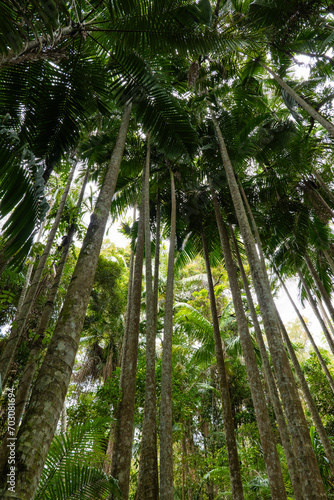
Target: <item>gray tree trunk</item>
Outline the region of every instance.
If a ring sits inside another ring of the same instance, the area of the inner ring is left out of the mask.
[[[283,344],[277,320],[276,309],[272,296],[268,277],[264,271],[258,256],[255,244],[235,177],[234,172],[218,122],[212,111],[211,114],[219,143],[220,151],[240,229],[242,235],[254,285],[256,291],[275,371],[276,376],[284,407],[288,425],[300,471],[303,478],[303,490],[305,498],[314,499],[326,498],[326,495],[311,441],[302,406],[299,397],[298,392]]]
[[[317,172],[315,168],[314,168],[312,172],[316,179],[319,183],[321,187],[327,195],[333,204],[334,202],[334,195],[327,185],[323,180],[319,173]]]
[[[234,428],[234,422],[232,412],[224,358],[224,354],[220,331],[212,278],[207,243],[204,231],[202,231],[202,237],[204,256],[208,281],[208,286],[212,319],[215,349],[220,385],[224,423],[225,435],[229,466],[232,495],[233,499],[239,500],[244,498],[242,482]],[[287,498],[280,496],[276,498]]]
[[[287,498],[274,436],[272,429],[262,385],[250,334],[248,327],[248,321],[244,310],[235,267],[230,247],[229,240],[225,225],[221,215],[216,195],[212,189],[213,200],[218,228],[225,261],[225,265],[228,276],[237,321],[239,334],[246,367],[247,374],[256,416],[257,423],[267,471],[272,498],[283,499]]]
[[[312,294],[307,284],[303,275],[299,269],[298,271],[298,275],[302,283],[307,295],[310,304],[319,322],[323,332],[325,336],[330,349],[333,355],[334,355],[334,342],[332,337],[321,315],[318,310],[316,302],[312,295]]]
[[[287,288],[276,267],[274,265],[274,269],[282,285],[284,290],[290,301],[304,329],[306,333],[314,351],[319,361],[328,381],[334,395],[334,381],[320,352],[307,325],[298,308],[292,298]]]
[[[17,468],[16,485],[16,496],[22,500],[31,500],[34,496],[51,442],[56,429],[60,414],[63,406],[73,367],[93,283],[100,250],[114,192],[125,143],[130,116],[131,106],[126,104],[117,139],[96,205],[80,253],[66,296],[63,308],[57,323],[46,355],[32,392],[30,403],[21,425],[16,443],[16,464]],[[12,497],[8,490],[3,495],[4,500]]]
[[[330,314],[333,321],[334,321],[334,308],[332,304],[329,296],[311,260],[307,253],[305,254],[305,258],[307,265],[307,266],[316,285],[327,308]]]
[[[115,433],[115,438],[113,449],[111,475],[117,479],[122,495],[123,500],[128,500],[133,437],[133,430],[135,406],[136,376],[137,365],[138,347],[142,284],[142,273],[144,249],[144,216],[145,194],[145,170],[143,173],[143,180],[137,241],[132,290],[126,341],[122,361],[120,387],[122,395],[117,408],[116,417],[117,419]]]
[[[260,62],[261,66],[269,72],[273,77],[288,94],[313,118],[319,123],[328,131],[330,135],[334,137],[334,127],[332,123],[327,120],[321,115],[310,105],[296,92],[273,71],[267,66],[264,63]]]
[[[173,479],[173,448],[172,425],[172,347],[173,325],[173,299],[174,277],[175,242],[176,238],[176,199],[174,177],[171,170],[171,226],[168,261],[167,281],[166,288],[164,325],[161,383],[161,402],[160,425],[160,494],[161,500],[174,500]]]
[[[43,349],[43,340],[45,332],[49,325],[60,283],[63,271],[73,239],[75,228],[73,223],[68,230],[65,246],[63,246],[62,253],[57,269],[55,277],[35,333],[36,339],[31,347],[27,364],[25,368],[19,383],[16,396],[15,409],[15,436],[25,407],[27,403],[32,382],[38,365],[38,361],[41,357]],[[7,446],[7,436],[6,434],[0,446],[0,476],[6,465],[9,449]],[[87,169],[77,204],[78,211],[83,199],[84,193],[88,178],[89,170]],[[0,478],[0,489],[3,485]]]
[[[230,227],[232,237],[240,271],[253,323],[263,365],[265,378],[268,385],[270,397],[274,410],[277,421],[279,432],[284,450],[296,500],[302,500],[304,499],[297,461],[291,443],[289,433],[285,418],[279,397],[274,376],[272,372],[266,348],[264,342],[260,325],[257,316],[246,274],[244,269],[236,239],[231,225]]]
[[[146,365],[145,388],[145,400],[143,426],[142,433],[137,494],[138,500],[144,500],[148,499],[157,500],[159,496],[157,455],[156,401],[156,388],[155,365],[156,346],[155,345],[156,336],[155,317],[155,307],[153,287],[151,249],[149,187],[150,165],[150,138],[148,134],[147,139],[147,150],[145,180],[145,233],[146,285]]]
[[[58,209],[55,220],[50,231],[44,250],[34,275],[32,283],[27,293],[23,304],[19,313],[15,319],[15,326],[12,327],[11,332],[1,356],[0,361],[0,378],[4,389],[7,378],[9,369],[16,352],[16,350],[28,319],[30,313],[34,304],[39,284],[56,234],[63,211],[72,180],[73,178],[76,165],[74,164],[69,175]]]
[[[287,347],[289,354],[292,363],[299,381],[305,400],[310,412],[316,429],[318,433],[324,448],[326,456],[329,462],[331,473],[334,474],[334,452],[318,412],[307,383],[292,345],[283,323],[278,313],[278,317],[283,338]]]

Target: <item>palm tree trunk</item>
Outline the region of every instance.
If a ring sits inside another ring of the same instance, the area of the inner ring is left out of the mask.
[[[133,237],[131,240],[131,248],[129,268],[129,279],[128,283],[127,304],[125,318],[124,334],[123,337],[121,355],[121,366],[124,366],[124,358],[126,349],[126,345],[128,337],[128,329],[130,314],[130,310],[132,302],[132,296],[133,278],[134,272],[135,252],[134,248],[135,244]],[[137,204],[135,204],[133,208],[133,225],[136,220],[136,216]]]
[[[117,420],[116,425],[112,461],[111,475],[117,480],[124,500],[128,500],[133,437],[133,429],[135,406],[136,376],[138,351],[139,327],[141,303],[143,258],[144,254],[145,238],[144,228],[145,184],[145,169],[143,175],[141,199],[140,212],[137,241],[132,290],[126,341],[122,362],[120,383],[121,393],[121,399],[117,407],[116,416]]]
[[[278,313],[278,318],[283,338],[287,347],[289,354],[291,360],[299,381],[305,400],[311,414],[314,424],[319,435],[325,451],[326,456],[329,462],[331,473],[334,474],[334,454],[333,449],[321,420],[307,383],[294,350],[284,325]]]
[[[205,263],[208,280],[208,286],[212,319],[216,357],[219,376],[223,412],[225,435],[229,466],[232,495],[233,499],[239,500],[244,498],[239,461],[237,449],[231,405],[225,365],[223,347],[220,332],[213,285],[212,276],[209,259],[209,254],[205,234],[202,230],[202,239]],[[280,496],[277,498],[286,498],[286,496]]]
[[[232,226],[230,226],[231,233],[239,267],[248,303],[258,344],[263,365],[265,378],[268,385],[270,397],[274,410],[282,443],[284,450],[294,492],[296,500],[303,500],[303,492],[297,462],[291,443],[288,429],[278,393],[274,376],[272,372],[265,344],[263,339],[261,330],[247,278],[243,265],[234,232]]]
[[[75,226],[73,222],[68,231],[65,245],[63,247],[62,253],[51,289],[42,313],[35,335],[37,337],[31,348],[28,361],[19,383],[16,397],[15,410],[15,435],[16,435],[23,412],[28,400],[30,389],[43,348],[43,340],[45,332],[49,325],[60,283],[63,271],[73,239],[75,231]],[[7,460],[9,450],[7,446],[7,439],[4,439],[0,447],[0,471],[3,471]],[[88,178],[89,173],[89,169],[87,169],[77,204],[78,211],[83,199],[84,193]]]
[[[312,173],[328,197],[331,201],[333,204],[334,202],[334,195],[322,178],[315,168],[312,171]]]
[[[176,238],[176,199],[174,177],[173,172],[170,170],[171,180],[171,226],[169,248],[167,278],[165,304],[164,327],[161,382],[161,403],[160,426],[160,494],[161,500],[173,500],[174,496],[173,487],[173,449],[172,426],[172,346],[173,324],[173,299],[174,277],[175,242]]]
[[[157,327],[158,303],[159,285],[159,275],[160,253],[160,238],[161,240],[160,234],[161,216],[160,197],[159,188],[157,195],[156,214],[156,237],[155,246],[154,269],[154,280],[153,287],[154,303],[155,323],[154,330],[156,333]]]
[[[287,498],[274,436],[272,430],[260,376],[252,343],[248,327],[248,321],[244,310],[235,267],[233,260],[226,228],[220,212],[218,203],[215,192],[211,189],[218,228],[225,261],[225,265],[228,276],[237,321],[239,334],[246,367],[247,374],[256,416],[257,423],[267,471],[272,498],[283,499]]]
[[[76,165],[74,164],[69,175],[58,209],[56,217],[50,232],[42,255],[34,275],[32,283],[28,291],[21,309],[15,320],[15,327],[12,327],[11,332],[0,359],[0,379],[4,388],[7,378],[9,369],[16,352],[17,347],[35,300],[38,288],[45,266],[48,257],[57,231],[62,214],[73,177]]]
[[[145,180],[145,237],[146,279],[146,366],[145,389],[145,400],[141,447],[137,496],[138,500],[143,500],[148,499],[157,500],[159,496],[158,477],[157,450],[156,407],[156,392],[155,359],[156,352],[155,343],[156,338],[155,319],[155,307],[153,289],[152,267],[151,256],[149,185],[150,165],[150,138],[148,134],[147,139],[147,150]]]
[[[43,469],[44,464],[59,418],[64,402],[71,375],[93,282],[106,224],[116,183],[125,143],[130,115],[131,106],[126,104],[112,156],[102,186],[80,253],[66,296],[65,301],[40,371],[33,389],[29,405],[22,422],[16,443],[17,474],[16,495],[23,500],[29,500],[33,498]],[[8,491],[2,497],[7,500],[12,497]]]
[[[324,321],[328,327],[332,335],[334,335],[334,327],[331,320],[328,315],[325,308],[322,303],[321,299],[320,298],[316,296],[316,300],[318,305]]]
[[[211,110],[212,118],[218,139],[221,155],[227,178],[232,199],[238,220],[256,291],[276,375],[295,452],[299,468],[304,479],[303,488],[305,498],[311,498],[318,499],[327,497],[324,488],[310,438],[309,432],[299,397],[297,388],[282,341],[277,320],[276,309],[272,296],[268,278],[258,257],[253,237],[235,177],[234,172],[218,122]]]
[[[334,274],[334,262],[330,255],[329,254],[327,250],[322,250],[323,254],[324,255],[326,260],[330,267],[333,274]]]
[[[334,137],[334,127],[332,123],[327,120],[321,115],[310,105],[296,92],[285,82],[273,71],[267,66],[264,63],[260,62],[260,65],[270,73],[273,77],[286,92],[313,118],[319,123],[328,131],[330,135]]]
[[[330,349],[331,350],[333,355],[334,355],[334,342],[332,337],[323,319],[318,310],[316,302],[314,299],[310,290],[303,275],[299,269],[298,271],[298,275],[302,283],[307,295],[308,299],[309,302],[319,322],[323,332],[325,336]]]
[[[318,289],[319,290],[323,300],[326,305],[329,312],[333,321],[334,321],[334,308],[332,304],[329,296],[318,274],[315,269],[311,260],[307,253],[305,254],[305,258],[307,265],[307,266],[316,285]]]
[[[282,285],[284,290],[290,301],[304,329],[306,333],[314,351],[325,374],[331,388],[334,394],[334,381],[320,352],[307,325],[299,311],[299,310],[292,298],[287,288],[275,265],[274,269]]]
[[[17,316],[19,315],[25,299],[27,291],[29,287],[32,273],[34,267],[34,263],[32,262],[31,262],[28,267],[22,291],[20,295],[20,296],[17,308],[16,315]],[[39,242],[42,236],[44,229],[46,221],[46,218],[41,225],[36,239],[36,243]]]

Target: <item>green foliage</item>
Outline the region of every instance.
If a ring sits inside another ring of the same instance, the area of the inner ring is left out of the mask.
[[[103,459],[106,440],[106,432],[110,419],[104,418],[91,420],[83,424],[79,423],[68,432],[55,437],[51,445],[36,495],[34,500],[45,500],[86,499],[107,499],[111,495],[120,496],[116,481],[112,477],[108,477],[103,471],[100,464]]]

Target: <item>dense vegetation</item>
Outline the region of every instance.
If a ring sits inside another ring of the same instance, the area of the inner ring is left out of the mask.
[[[333,98],[333,50],[334,6],[330,1],[216,0],[50,0],[46,2],[13,0],[0,3],[0,379],[2,388],[0,430],[0,487],[2,499],[158,499],[317,499],[334,498],[334,307],[332,303],[334,273]],[[273,298],[282,290],[288,293],[292,280],[299,285],[299,296],[291,296],[297,318],[290,327],[283,324]],[[129,243],[125,249],[104,237],[110,223],[120,219]],[[323,334],[321,342],[300,312],[300,301],[313,307]]]

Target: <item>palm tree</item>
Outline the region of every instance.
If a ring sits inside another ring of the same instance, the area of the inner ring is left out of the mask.
[[[23,474],[17,477],[16,492],[23,498],[31,498],[35,493],[47,454],[63,405],[70,379],[92,286],[101,245],[124,148],[131,110],[131,105],[127,104],[124,110],[120,127],[113,154],[91,219],[64,303],[62,311],[54,331],[53,336],[31,395],[30,403],[21,425],[17,440],[17,459],[25,464]],[[46,392],[47,384],[52,384],[52,391]],[[32,428],[39,429],[37,434],[28,431]],[[56,372],[58,376],[58,384],[54,383]],[[4,495],[5,499],[11,493],[7,491]]]
[[[156,331],[156,303],[154,299],[153,280],[152,275],[150,225],[150,191],[149,187],[150,165],[150,133],[147,136],[147,152],[145,172],[145,234],[146,288],[146,367],[145,390],[145,404],[140,457],[139,472],[137,495],[139,500],[147,498],[157,500],[159,495],[157,453],[156,405],[156,390],[155,361],[156,351],[155,347]]]
[[[176,198],[174,176],[172,169],[170,169],[171,187],[171,225],[169,241],[168,267],[167,276],[165,305],[164,328],[162,364],[161,387],[161,404],[160,427],[160,495],[162,500],[170,500],[173,496],[173,444],[172,421],[172,347],[173,325],[173,299],[174,277],[174,266],[176,235]]]
[[[304,495],[309,495],[320,498],[325,498],[325,493],[321,478],[312,447],[302,407],[299,398],[297,390],[284,348],[281,340],[276,317],[276,311],[267,277],[264,272],[258,257],[253,237],[236,180],[233,168],[228,154],[223,136],[217,119],[211,108],[211,116],[217,136],[223,164],[240,229],[243,239],[263,319],[265,330],[268,340],[279,388],[282,398],[290,432],[296,452],[300,469],[305,471],[304,475],[308,477],[314,476],[312,480],[303,482]]]

